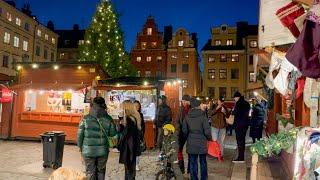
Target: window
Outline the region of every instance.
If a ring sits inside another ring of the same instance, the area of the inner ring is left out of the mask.
[[[5,31],[4,39],[4,43],[9,44],[10,44],[10,34],[6,32]]]
[[[238,87],[231,87],[231,97],[233,97],[234,93],[240,90],[239,89]]]
[[[70,40],[65,40],[64,43],[64,45],[67,45],[65,46],[70,45]]]
[[[189,53],[187,52],[185,52],[184,55],[185,58],[189,58]]]
[[[41,37],[42,32],[40,32],[42,31],[38,29],[37,32],[37,36]]]
[[[6,16],[8,21],[10,21],[11,23],[12,19],[12,14],[8,12],[7,12]]]
[[[29,55],[25,54],[23,54],[22,57],[22,61],[24,62],[28,62],[29,60]]]
[[[213,87],[208,87],[208,96],[214,98],[215,96],[215,88]]]
[[[215,62],[215,60],[214,56],[209,56],[208,58],[208,62],[211,63],[211,62]]]
[[[36,48],[36,55],[39,56],[40,56],[40,46],[37,45]]]
[[[157,56],[157,61],[160,62],[162,61],[162,56]]]
[[[52,38],[52,44],[55,44],[56,42],[55,38]]]
[[[162,76],[162,72],[160,71],[156,71],[156,77],[161,78]]]
[[[229,46],[233,45],[233,40],[232,39],[228,39],[227,42],[227,44],[225,45]]]
[[[141,71],[137,71],[137,77],[141,77]]]
[[[143,49],[147,49],[146,48],[147,43],[146,42],[142,42],[141,44],[141,48]]]
[[[219,78],[222,79],[227,79],[227,70],[225,69],[220,69],[219,72]]]
[[[147,62],[151,62],[152,58],[151,56],[148,56],[146,59]]]
[[[252,40],[251,42],[250,40],[250,46],[251,48],[255,48],[259,45],[258,44],[256,40]]]
[[[14,47],[19,47],[19,37],[15,36],[14,37]]]
[[[84,44],[84,40],[79,40],[78,45],[83,45]]]
[[[171,73],[176,73],[177,69],[177,65],[175,64],[171,64]]]
[[[24,51],[28,51],[28,41],[23,41],[23,49]]]
[[[151,77],[151,71],[145,71],[145,77]]]
[[[184,45],[184,41],[178,41],[178,45],[179,47],[183,47]]]
[[[16,20],[16,25],[21,26],[21,19],[17,17]]]
[[[29,31],[29,24],[27,23],[25,23],[24,29],[27,31]]]
[[[55,56],[53,52],[51,54],[51,61],[55,61]]]
[[[253,65],[254,57],[255,56],[251,55],[249,57],[249,65]]]
[[[189,72],[189,64],[182,64],[182,72],[185,73]]]
[[[215,79],[215,69],[208,69],[208,79]]]
[[[231,69],[231,79],[239,79],[239,69]]]
[[[48,56],[48,50],[46,49],[44,49],[44,59],[47,60]]]
[[[239,62],[239,54],[232,54],[232,56],[231,61],[234,62]]]
[[[157,46],[157,42],[152,42],[152,48],[155,48]]]
[[[48,40],[49,39],[48,34],[45,34],[45,40]]]
[[[225,87],[219,87],[219,97],[226,97],[227,92],[226,94],[227,91],[227,88]]]
[[[227,59],[225,54],[221,54],[220,57],[220,62],[227,62]]]
[[[3,57],[3,61],[2,66],[8,68],[9,66],[9,56],[5,55]]]
[[[152,28],[147,28],[147,35],[152,35]]]
[[[255,82],[256,77],[254,72],[249,72],[249,82]]]
[[[172,54],[171,57],[173,59],[177,59],[177,54]]]
[[[142,59],[140,56],[136,58],[137,63],[138,62],[141,62],[141,58]]]
[[[221,44],[221,40],[216,40],[215,43],[216,46],[220,46]]]
[[[188,80],[183,80],[182,83],[183,88],[187,88],[188,86]]]
[[[61,58],[59,59],[64,59],[65,55],[65,53],[60,53],[59,57]]]

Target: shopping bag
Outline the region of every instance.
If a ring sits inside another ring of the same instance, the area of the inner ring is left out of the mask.
[[[232,125],[234,124],[234,115],[230,115],[228,119],[227,117],[226,120],[227,124]]]
[[[214,157],[218,158],[218,161],[222,161],[221,152],[220,146],[218,142],[216,141],[208,141],[208,154]]]

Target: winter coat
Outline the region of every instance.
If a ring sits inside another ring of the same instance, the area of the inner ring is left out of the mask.
[[[227,126],[226,119],[227,108],[223,106],[222,107],[218,109],[214,108],[214,109],[208,111],[209,117],[211,117],[211,126],[218,129],[222,129],[226,127]]]
[[[186,117],[190,110],[190,107],[188,106],[186,107],[181,107],[176,121],[176,133],[178,137],[178,141],[179,149],[183,149],[183,145],[184,146],[186,141],[186,137],[184,136],[182,131],[183,123],[184,122]]]
[[[171,135],[164,136],[162,148],[162,152],[166,155],[170,154],[169,155],[169,162],[172,163],[176,161],[178,161],[178,149],[177,136],[176,138],[175,134],[169,134]]]
[[[143,136],[145,133],[145,123],[143,114],[140,112],[139,112],[141,120],[141,130]]]
[[[250,126],[250,137],[257,138],[262,138],[262,133],[264,120],[265,118],[265,111],[262,105],[258,103],[253,108],[252,116]]]
[[[205,115],[205,114],[202,110],[197,108],[192,108],[194,109],[191,109],[185,120],[183,124],[183,129],[182,129],[184,134],[187,138],[187,153],[190,154],[207,154],[208,149],[207,148],[207,141],[212,141],[211,130],[208,120],[208,119]]]
[[[172,118],[171,109],[167,104],[163,104],[159,106],[157,112],[156,117],[157,117],[155,122],[154,122],[156,126],[156,127],[161,128],[164,126],[162,125],[168,124],[172,122]]]
[[[119,145],[120,155],[119,159],[119,163],[127,165],[132,165],[136,160],[136,156],[138,156],[139,140],[139,132],[135,118],[130,116],[131,117],[127,117],[127,122],[125,128],[123,132],[123,135]]]
[[[245,100],[243,96],[236,102],[236,104],[232,113],[234,116],[234,125],[236,129],[241,128],[247,128],[249,125],[249,120],[250,104],[246,101]]]
[[[108,137],[106,137],[97,120],[95,117],[89,114],[89,115],[84,116],[84,117],[80,123],[77,135],[77,144],[81,151],[84,157],[96,157],[107,156],[109,151]],[[116,127],[114,123],[113,122],[111,117],[105,113],[106,114],[98,118],[108,136],[112,137],[116,135]]]

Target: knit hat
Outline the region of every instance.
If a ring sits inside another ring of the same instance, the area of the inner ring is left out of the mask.
[[[236,91],[233,96],[233,98],[237,97],[241,97],[242,96],[240,92]]]
[[[201,103],[199,100],[194,97],[193,96],[190,100],[191,109],[192,108],[199,107]]]
[[[107,105],[106,107],[105,99],[102,97],[95,97],[93,100],[93,104],[95,104],[101,107],[102,108],[106,109]]]
[[[190,101],[190,96],[188,95],[183,95],[182,100],[186,101]]]

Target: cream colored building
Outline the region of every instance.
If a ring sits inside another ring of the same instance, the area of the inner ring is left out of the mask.
[[[29,14],[24,13],[2,0],[0,0],[0,75],[5,76],[15,76],[16,72],[15,67],[13,67],[13,64],[19,62],[45,62],[56,61],[57,51],[57,43],[58,35],[49,29],[45,26],[41,24],[34,18]]]

